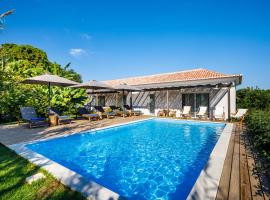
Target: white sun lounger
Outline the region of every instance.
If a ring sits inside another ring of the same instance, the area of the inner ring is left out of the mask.
[[[191,106],[184,106],[183,111],[181,115],[183,117],[188,118],[186,117],[191,117]]]
[[[207,111],[208,107],[204,106],[200,106],[199,108],[199,112],[195,115],[199,118],[207,117]]]
[[[248,109],[238,109],[237,113],[235,115],[231,115],[232,120],[233,119],[240,120],[242,122],[244,119],[245,114],[247,113]]]
[[[182,112],[179,110],[177,110],[176,113],[176,118],[180,118],[182,116]]]
[[[214,116],[212,117],[216,120],[224,120],[224,108],[222,107],[216,107],[214,111]]]

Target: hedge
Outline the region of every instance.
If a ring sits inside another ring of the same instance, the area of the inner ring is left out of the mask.
[[[255,110],[251,111],[250,111],[246,118],[246,124],[248,128],[248,132],[249,132],[253,139],[253,143],[262,154],[264,156],[270,161],[270,111]]]

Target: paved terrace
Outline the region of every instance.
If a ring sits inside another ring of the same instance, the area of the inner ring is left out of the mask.
[[[232,134],[229,145],[222,173],[218,191],[216,198],[217,200],[234,199],[239,200],[237,199],[247,200],[245,199],[263,200],[270,199],[269,186],[269,177],[254,164],[259,161],[258,159],[252,150],[252,146],[245,132],[246,132],[239,124],[235,124],[235,128]],[[112,119],[105,119],[98,121],[89,122],[88,120],[77,120],[70,124],[53,127],[39,128],[28,129],[25,124],[17,125],[10,125],[0,126],[0,143],[7,145],[24,142],[64,135],[91,129],[98,128],[115,124],[128,122],[141,119],[149,118],[149,116],[134,116],[125,118],[119,117]]]
[[[134,116],[130,117],[118,117],[111,119],[106,118],[101,120],[88,122],[88,120],[74,120],[72,124],[67,124],[51,127],[44,127],[28,129],[27,124],[6,125],[0,126],[0,143],[7,145],[31,141],[40,139],[44,139],[57,136],[62,136],[83,131],[88,130],[95,128],[99,128],[107,126],[116,124],[129,122],[131,121],[149,118],[149,116]]]

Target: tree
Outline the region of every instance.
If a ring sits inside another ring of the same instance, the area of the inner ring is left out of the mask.
[[[261,110],[270,109],[270,90],[264,90],[257,88],[248,88],[241,89],[237,91],[237,106],[240,108],[256,109]]]
[[[44,115],[48,104],[48,87],[39,85],[33,85],[21,84],[21,81],[26,78],[47,73],[55,74],[77,82],[81,82],[81,76],[72,69],[70,67],[70,63],[69,63],[63,67],[57,63],[49,61],[46,53],[39,49],[29,45],[3,44],[0,48],[0,122],[4,122],[17,120],[20,118],[19,107],[28,105],[35,107],[39,114]],[[87,99],[87,95],[85,89],[78,89],[54,87],[52,89],[52,98],[51,105],[56,107],[61,111],[70,114],[76,114],[76,106],[81,106]]]

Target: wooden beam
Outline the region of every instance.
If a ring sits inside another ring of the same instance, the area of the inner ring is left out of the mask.
[[[229,87],[233,84],[231,83],[227,83],[229,84],[220,84],[210,85],[212,84],[202,85],[187,86],[183,86],[173,87],[175,86],[161,88],[155,87],[157,88],[142,88],[142,90],[147,91],[154,91],[171,90],[178,90],[182,89],[197,88],[216,88]]]

